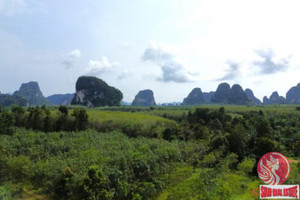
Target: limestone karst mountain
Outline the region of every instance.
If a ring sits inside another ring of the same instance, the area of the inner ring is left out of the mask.
[[[184,98],[182,105],[197,105],[205,103],[205,98],[200,88],[194,88],[189,94],[186,98]]]
[[[73,105],[84,105],[90,107],[111,106],[119,106],[123,97],[123,95],[121,91],[111,86],[110,86],[104,81],[96,77],[88,76],[82,76],[80,77],[79,77],[76,83],[76,92],[74,97],[71,103]]]
[[[49,102],[43,95],[39,87],[39,85],[37,82],[31,81],[32,82],[24,83],[23,83],[18,91],[14,92],[14,95],[20,95],[25,97],[31,106],[32,105],[48,105],[49,103]]]
[[[300,82],[298,85],[291,88],[286,94],[286,99],[287,103],[292,104],[300,104]]]
[[[154,97],[154,94],[152,90],[147,89],[145,90],[139,91],[132,103],[131,105],[134,106],[154,106],[156,105]]]

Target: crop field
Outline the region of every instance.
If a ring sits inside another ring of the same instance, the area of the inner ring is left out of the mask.
[[[166,200],[189,199],[218,200],[257,199],[252,193],[252,189],[257,187],[263,182],[257,177],[256,168],[258,159],[264,154],[271,151],[281,152],[289,158],[292,167],[290,177],[285,184],[296,184],[300,182],[300,165],[299,161],[300,153],[300,113],[296,106],[289,105],[283,106],[255,106],[251,107],[241,106],[202,105],[202,106],[146,107],[137,107],[87,108],[75,106],[65,107],[38,107],[27,109],[20,107],[8,108],[0,113],[0,199],[10,200],[19,199],[75,199],[151,199]]]

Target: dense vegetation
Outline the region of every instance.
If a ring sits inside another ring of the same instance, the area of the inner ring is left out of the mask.
[[[0,106],[9,106],[14,105],[27,106],[28,102],[26,98],[22,96],[18,95],[1,94],[0,95]]]
[[[292,112],[278,112],[290,107],[278,107],[275,112],[269,107],[264,108],[248,107],[206,107],[142,108],[117,108],[109,110],[84,109],[74,107],[68,108],[64,106],[57,108],[37,107],[25,108],[17,106],[0,110],[0,199],[29,199],[32,194],[43,199],[203,199],[252,199],[252,188],[256,188],[261,183],[256,174],[256,161],[265,153],[272,151],[279,151],[292,159],[292,171],[288,183],[300,183],[300,165],[296,158],[300,156],[300,113],[295,106]]]

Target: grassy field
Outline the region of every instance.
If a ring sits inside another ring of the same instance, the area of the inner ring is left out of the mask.
[[[106,111],[92,110],[88,110],[88,114],[91,121],[97,121],[101,123],[111,121],[118,124],[119,123],[125,123],[148,124],[149,126],[153,125],[157,123],[171,124],[175,122],[172,121],[158,116],[154,116],[150,115],[147,113],[134,113],[130,112],[112,111]]]
[[[296,105],[272,105],[250,106],[228,105],[214,104],[203,104],[205,105],[191,106],[178,106],[158,107],[160,106],[154,107],[131,107],[127,106],[117,107],[111,107],[93,108],[90,110],[101,111],[108,111],[117,113],[124,112],[136,112],[153,115],[160,116],[169,115],[167,116],[181,117],[182,115],[194,110],[197,108],[207,108],[212,110],[216,110],[220,108],[220,107],[224,107],[227,112],[232,113],[240,113],[253,111],[257,111],[261,110],[268,113],[283,114],[300,113],[300,110],[296,109],[300,107]]]
[[[157,137],[162,138],[162,132],[167,128],[174,127],[178,124],[175,121],[158,116],[156,116],[144,113],[138,113],[115,111],[88,110],[89,119],[91,124],[91,127],[99,131],[105,131],[119,130],[126,134],[130,136],[136,136]]]

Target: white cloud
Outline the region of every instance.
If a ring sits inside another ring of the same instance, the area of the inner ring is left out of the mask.
[[[78,59],[80,59],[81,55],[81,54],[80,50],[76,49],[72,50],[74,51],[71,51],[62,63],[64,66],[65,64],[66,69],[68,69],[72,67],[73,67],[73,66]]]
[[[150,42],[143,55],[142,58],[145,61],[152,61],[156,63],[161,63],[174,59],[175,55],[174,57],[175,51],[173,47],[167,46],[162,43],[158,43],[151,41],[153,42]]]
[[[72,51],[71,51],[69,55],[70,57],[79,58],[81,57],[81,53],[80,50],[76,49]]]
[[[118,63],[116,62],[110,62],[104,55],[99,61],[95,60],[91,60],[89,61],[89,65],[86,71],[88,72],[86,73],[90,75],[94,75],[96,76],[108,71],[112,69],[113,67],[118,66]]]
[[[146,49],[142,57],[143,61],[150,61],[161,68],[162,74],[161,76],[156,79],[163,82],[172,82],[181,83],[193,81],[195,74],[189,71],[182,61],[179,61],[179,59],[176,55],[176,48],[169,46],[166,45],[161,43],[151,42],[147,48]]]

